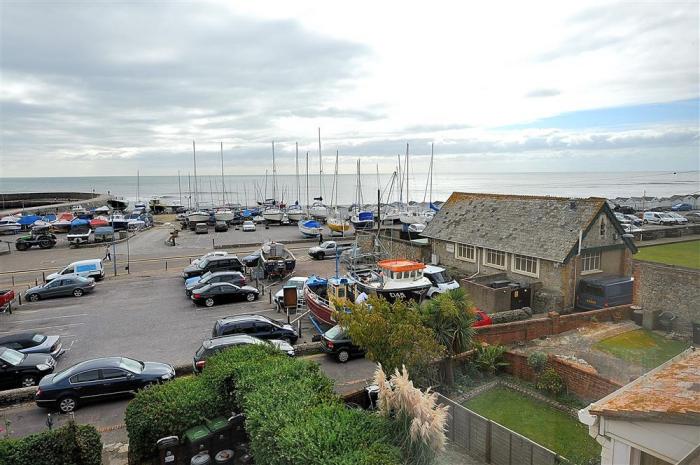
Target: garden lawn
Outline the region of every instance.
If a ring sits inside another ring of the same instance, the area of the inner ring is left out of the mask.
[[[576,463],[582,463],[589,459],[600,458],[601,446],[587,434],[589,429],[572,417],[543,403],[512,390],[498,387],[490,390],[468,401],[464,405],[475,412],[500,424],[518,433]]]
[[[671,340],[650,331],[643,329],[631,331],[597,342],[593,347],[596,349],[606,352],[620,359],[638,364],[650,370],[656,367],[677,355],[688,347],[687,342]]]
[[[652,246],[640,247],[638,253],[633,257],[638,259],[672,265],[676,265],[691,268],[700,269],[700,240],[699,240]]]

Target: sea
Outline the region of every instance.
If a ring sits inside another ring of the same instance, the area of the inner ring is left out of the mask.
[[[348,205],[358,202],[376,204],[378,188],[382,195],[382,202],[406,200],[407,190],[409,200],[419,202],[446,200],[453,191],[488,193],[574,197],[588,197],[592,196],[609,198],[639,196],[643,195],[661,197],[674,195],[700,193],[700,171],[660,171],[648,172],[621,172],[441,173],[435,172],[431,183],[428,174],[412,173],[407,186],[393,174],[365,175],[358,180],[356,174],[339,174],[335,183],[333,175],[313,176],[302,176],[278,175],[274,181],[271,176],[237,175],[217,176],[199,175],[195,186],[194,178],[186,176],[113,176],[81,177],[0,177],[0,193],[35,192],[84,192],[107,193],[132,201],[146,201],[153,196],[166,195],[181,199],[185,206],[197,199],[200,204],[238,203],[244,205],[251,205],[266,198],[275,198],[290,204],[298,201],[301,205],[320,196],[327,205]]]

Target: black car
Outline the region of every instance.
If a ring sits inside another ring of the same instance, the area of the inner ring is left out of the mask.
[[[55,361],[50,355],[44,354],[25,354],[9,348],[4,347],[0,347],[0,385],[4,388],[29,387],[37,384],[43,377],[52,373],[55,367]]]
[[[259,292],[256,288],[249,286],[237,286],[233,284],[225,282],[207,284],[200,288],[193,290],[191,297],[192,301],[196,304],[211,307],[217,304],[245,300],[249,302],[256,300],[259,296]]]
[[[321,347],[324,352],[335,357],[338,362],[343,363],[347,362],[352,357],[361,356],[365,355],[365,351],[359,347],[353,344],[351,340],[344,330],[340,326],[336,325],[324,333],[321,339]]]
[[[257,251],[252,253],[252,254],[245,256],[242,260],[244,265],[249,268],[252,268],[257,266],[259,262],[261,256],[261,252],[259,250]]]
[[[211,256],[204,259],[195,264],[190,265],[183,270],[183,278],[186,279],[197,276],[200,276],[208,272],[229,271],[243,271],[243,265],[236,255],[226,255],[224,256]]]
[[[216,223],[214,229],[215,232],[224,232],[228,231],[229,227],[227,222],[223,221],[216,221]]]
[[[189,298],[194,291],[203,287],[208,284],[223,282],[231,283],[237,286],[245,286],[247,283],[245,276],[240,272],[233,271],[235,272],[209,272],[201,276],[201,279],[197,277],[191,278],[186,282],[185,289],[186,294]]]
[[[298,335],[291,325],[281,323],[261,315],[244,314],[244,315],[231,316],[217,320],[212,332],[212,337],[224,336],[238,334],[248,334],[263,339],[277,339],[287,341],[293,345],[298,339]]]
[[[44,377],[41,381],[35,397],[35,402],[39,407],[56,408],[64,413],[72,412],[79,404],[88,400],[96,400],[128,393],[132,393],[140,389],[175,378],[175,369],[167,364],[152,362],[143,362],[124,357],[106,357],[82,362],[58,373]]]
[[[21,333],[17,334],[0,337],[0,347],[4,347],[12,349],[25,354],[32,353],[37,353],[50,355],[55,358],[59,356],[64,352],[60,340],[60,336],[48,336],[37,333]]]
[[[217,337],[210,339],[204,341],[193,357],[193,371],[198,374],[205,366],[208,358],[225,349],[242,345],[261,344],[270,344],[276,347],[281,351],[290,356],[295,356],[295,349],[286,341],[273,339],[269,340],[263,340],[259,338],[245,334]]]

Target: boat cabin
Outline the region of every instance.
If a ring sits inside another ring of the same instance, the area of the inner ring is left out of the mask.
[[[407,260],[400,259],[398,260],[382,260],[377,263],[381,275],[385,284],[389,280],[403,280],[414,281],[423,278],[423,271],[426,267],[423,263]]]

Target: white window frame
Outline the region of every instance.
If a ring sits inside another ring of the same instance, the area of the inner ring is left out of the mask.
[[[483,265],[491,267],[497,269],[506,270],[508,261],[508,253],[492,249],[482,248],[483,261]],[[493,252],[500,255],[501,253],[503,256],[503,265],[496,264],[494,263],[488,262],[488,258],[489,252]]]
[[[599,273],[603,271],[601,267],[602,261],[602,251],[598,250],[598,251],[583,252],[580,257],[581,261],[581,275],[585,275],[590,274]],[[597,267],[593,268],[585,269],[587,263],[592,261],[594,266],[595,264],[597,255]]]
[[[459,260],[475,263],[477,254],[476,247],[468,244],[455,243],[455,258]],[[464,247],[467,254],[463,256],[459,253],[461,247]],[[468,257],[468,251],[471,249],[473,255],[473,259]]]
[[[511,254],[511,270],[515,273],[533,277],[538,278],[540,269],[540,262],[539,258],[524,255],[516,254]],[[530,260],[534,261],[534,265],[535,271],[533,272],[516,268],[516,259],[518,258],[526,260]]]

